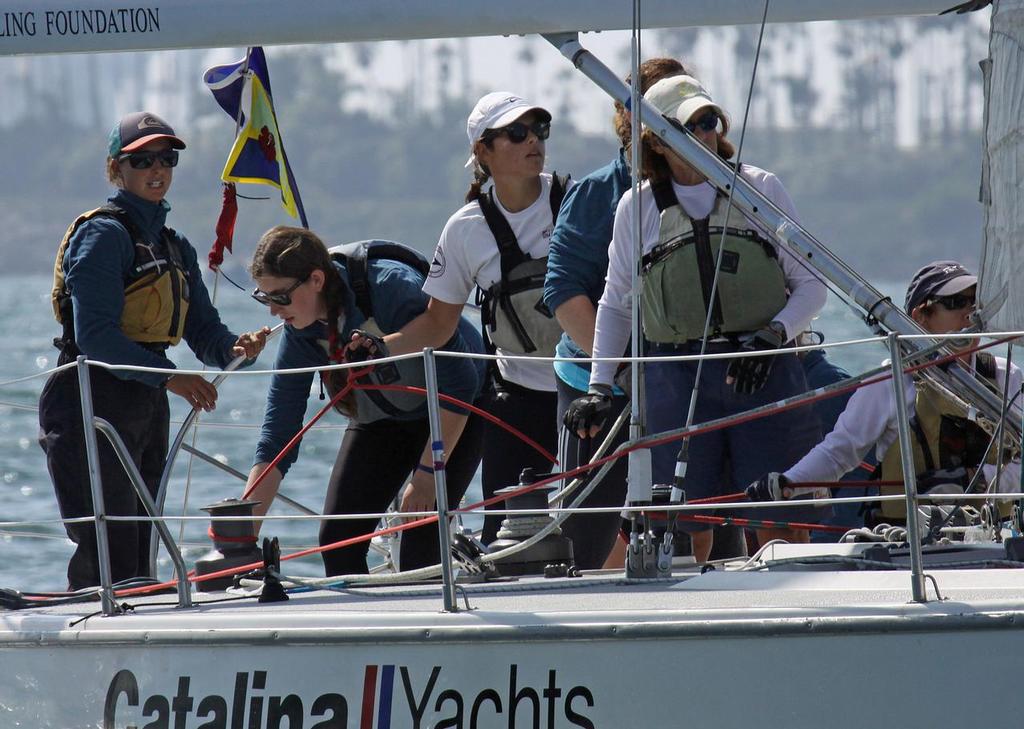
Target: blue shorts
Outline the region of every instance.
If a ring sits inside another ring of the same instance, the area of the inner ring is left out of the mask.
[[[684,488],[688,501],[738,492],[769,471],[785,472],[821,440],[819,420],[812,406],[804,406],[697,436],[691,440]],[[705,360],[701,373],[701,384],[693,423],[698,424],[743,412],[808,390],[803,370],[794,353],[776,355],[766,386],[758,392],[748,395],[736,393],[731,385],[725,384],[728,359]],[[656,434],[684,426],[697,370],[697,362],[653,362],[645,365],[648,434]],[[793,506],[773,508],[707,511],[708,515],[738,515],[746,518],[782,521],[819,522],[829,507]],[[672,484],[681,440],[652,448],[654,483]],[[654,348],[654,354],[690,354],[688,346],[671,349],[660,346]],[[701,531],[711,526],[680,521],[686,531]]]

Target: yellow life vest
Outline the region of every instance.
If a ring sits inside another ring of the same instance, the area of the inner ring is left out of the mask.
[[[999,456],[997,448],[988,448],[996,430],[995,424],[980,415],[972,419],[964,402],[932,383],[921,379],[915,379],[915,395],[914,412],[911,417],[911,442],[919,493],[926,493],[924,482],[935,482],[934,473],[939,470],[949,472],[958,469],[975,469],[986,463],[995,464]],[[901,450],[897,439],[887,451],[881,463],[881,480],[901,480],[903,476]],[[976,369],[979,378],[997,391],[995,376],[996,371],[994,358],[984,352],[976,355]],[[882,504],[882,515],[887,518],[906,519],[905,502],[885,500]],[[1019,456],[1019,447],[1011,438],[1004,437],[1002,460],[1004,464]],[[889,486],[880,488],[883,495],[900,494],[905,490],[901,487]],[[1000,503],[1000,514],[1008,517],[1012,506],[1007,500]]]
[[[82,224],[94,218],[103,216],[115,218],[124,226],[133,243],[135,254],[131,270],[124,282],[124,303],[120,325],[123,334],[133,341],[145,344],[176,345],[183,335],[190,297],[187,275],[178,243],[172,230],[164,226],[160,234],[162,246],[154,246],[145,241],[140,231],[124,210],[112,205],[106,205],[80,215],[68,228],[57,251],[54,268],[51,302],[55,317],[65,330],[58,346],[73,345],[75,341],[71,293],[66,284],[63,263],[70,240]]]

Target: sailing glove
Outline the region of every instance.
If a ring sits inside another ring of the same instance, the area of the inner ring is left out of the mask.
[[[603,426],[612,403],[612,387],[604,384],[591,384],[587,395],[577,398],[570,404],[563,417],[563,424],[571,433],[581,437],[588,437],[592,429],[599,429]]]
[[[775,358],[771,356],[732,358],[727,369],[727,378],[731,378],[734,389],[739,394],[752,394],[762,389],[767,381]],[[784,328],[774,321],[771,326],[759,330],[743,343],[740,352],[771,351],[778,350],[785,342]]]
[[[753,501],[776,501],[789,499],[792,495],[793,490],[790,486],[789,478],[778,472],[769,472],[749,485],[745,490],[748,500]]]
[[[794,486],[788,477],[778,472],[769,472],[751,484],[744,490],[749,501],[778,501],[804,497],[819,498],[829,498],[832,494],[830,489],[826,486]]]
[[[389,351],[383,339],[370,333],[356,329],[351,333],[358,337],[350,343],[346,352],[345,361],[349,363],[381,358],[389,356]]]

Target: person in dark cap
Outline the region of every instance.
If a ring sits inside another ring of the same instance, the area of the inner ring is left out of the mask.
[[[70,363],[79,355],[110,364],[175,369],[165,350],[184,339],[199,359],[207,365],[223,367],[239,355],[254,358],[264,346],[269,328],[239,336],[228,331],[212,304],[202,278],[196,252],[186,238],[165,225],[170,206],[165,199],[184,143],[165,120],[149,111],[126,114],[110,131],[106,167],[108,180],[117,188],[104,205],[78,216],[66,232],[57,252],[51,300],[62,334],[53,341],[60,351],[58,365]],[[216,389],[201,376],[90,368],[93,413],[114,425],[151,493],[156,494],[168,449],[169,416],[168,391],[184,399],[194,409],[213,410],[217,397]],[[45,453],[63,519],[93,515],[77,374],[72,367],[50,376],[40,396],[40,443]],[[149,538],[151,527],[148,522],[112,521],[107,524],[112,575],[114,582],[149,575]],[[107,439],[99,438],[99,459],[105,509],[108,515],[145,516],[145,511]],[[64,525],[76,547],[67,571],[71,590],[100,584],[95,525],[90,522]]]
[[[991,438],[968,414],[963,404],[917,375],[904,374],[908,413],[912,421],[911,438],[919,493],[962,493],[980,467],[985,484],[973,491],[1016,491],[1020,480],[1020,462],[1003,456],[1004,470],[995,484],[998,448],[988,448]],[[784,473],[767,473],[746,489],[752,500],[781,500],[816,492],[815,487],[799,487],[800,482],[836,481],[859,464],[873,446],[880,460],[882,481],[903,479],[896,421],[896,408],[893,385],[887,380],[862,387],[855,392],[830,433],[812,451]],[[933,334],[950,334],[968,327],[975,304],[977,277],[956,261],[936,261],[920,269],[914,276],[906,293],[905,310],[924,331]],[[1007,384],[1005,360],[985,352],[969,352],[970,340],[948,340],[951,347],[962,352],[960,363],[1000,393]],[[906,519],[903,502],[884,501],[880,516],[890,523]],[[1022,382],[1021,369],[1011,364],[1007,392],[1019,392]],[[1021,418],[1019,403],[1012,403],[1007,418]],[[882,494],[903,493],[902,487],[882,487]]]

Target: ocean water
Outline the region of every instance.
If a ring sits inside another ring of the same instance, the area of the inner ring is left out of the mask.
[[[60,329],[53,319],[49,301],[49,276],[0,276],[0,383],[35,375],[34,379],[0,386],[0,587],[39,591],[64,589],[66,564],[73,547],[64,534],[42,452],[38,444],[37,401],[47,371],[55,365],[57,351],[51,344]],[[216,411],[203,415],[193,446],[237,470],[247,473],[251,465],[269,377],[264,375],[229,377],[221,388]],[[319,512],[344,425],[344,419],[333,411],[304,437],[300,457],[283,483],[282,492]],[[181,452],[175,463],[167,499],[166,515],[202,516],[201,507],[224,498],[241,495],[244,483],[216,468]],[[236,332],[274,324],[268,310],[222,280],[216,300],[223,319]],[[867,327],[841,302],[833,295],[814,326],[832,342],[868,336]],[[262,534],[280,536],[284,551],[317,544],[317,524],[313,521],[274,521],[265,523]],[[211,548],[206,533],[208,522],[169,522],[170,531],[182,545],[186,562],[192,562]],[[886,353],[880,344],[832,350],[828,356],[852,373],[876,366]],[[322,564],[316,556],[290,561],[287,568],[292,574],[323,575]],[[195,369],[199,366],[186,346],[175,348],[173,358],[179,367]],[[187,412],[181,398],[171,397],[172,435]],[[271,368],[277,343],[272,343],[253,369]],[[875,283],[881,291],[899,301],[900,285]],[[171,575],[170,560],[161,552],[160,571],[162,578]],[[310,397],[307,418],[323,405],[316,395]],[[296,514],[294,510],[278,502],[272,514]],[[480,496],[478,479],[466,498],[475,500]],[[34,522],[27,525],[8,525],[20,521]],[[192,432],[184,441],[193,445]],[[212,273],[207,280],[212,291]]]

